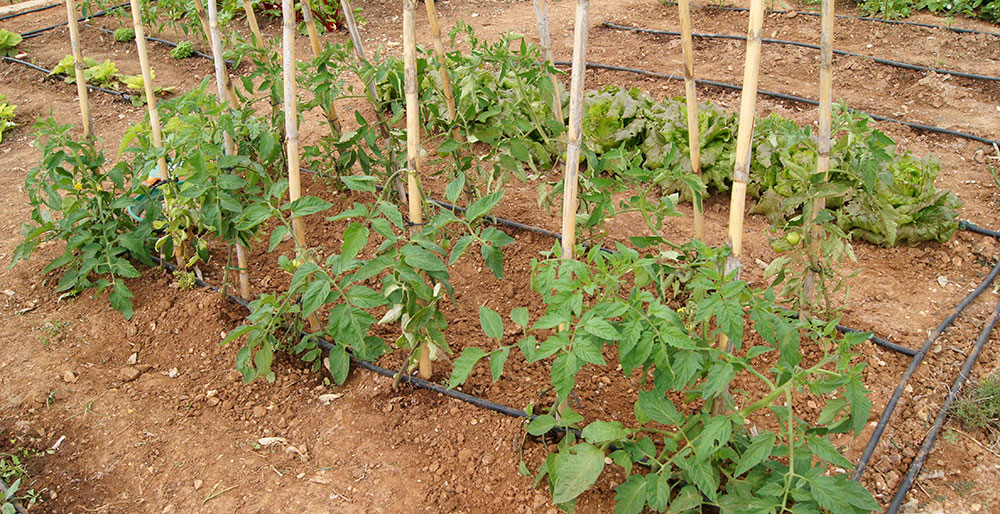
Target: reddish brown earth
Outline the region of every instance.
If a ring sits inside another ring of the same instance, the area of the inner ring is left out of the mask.
[[[545,452],[540,441],[523,443],[522,422],[420,390],[391,391],[389,380],[356,369],[344,386],[331,391],[320,375],[294,360],[281,359],[276,382],[244,385],[233,368],[234,348],[217,345],[244,315],[240,307],[207,291],[178,291],[169,275],[152,269],[128,285],[136,294],[136,315],[127,323],[101,298],[58,299],[41,269],[59,248],[41,248],[35,258],[10,270],[5,266],[19,241],[18,226],[28,215],[22,179],[39,157],[29,126],[36,117],[52,114],[62,122],[78,122],[75,88],[6,62],[0,68],[0,91],[18,106],[18,128],[0,144],[0,262],[0,311],[0,452],[26,448],[44,451],[29,458],[30,485],[44,498],[31,512],[486,512],[554,512],[546,494],[516,472],[521,455],[535,468]],[[857,243],[858,269],[844,323],[917,348],[927,335],[986,274],[1000,244],[960,231],[952,241],[886,250]],[[1000,139],[1000,93],[995,84],[898,70],[855,58],[835,59],[835,97],[872,112]],[[884,504],[889,501],[998,296],[991,287],[935,345],[915,375],[863,481]],[[916,512],[988,512],[1000,499],[1000,449],[989,435],[949,421],[909,498]],[[453,272],[458,302],[445,308],[453,350],[472,344],[491,349],[478,327],[478,305],[486,305],[506,316],[516,305],[537,309],[541,301],[529,288],[530,260],[553,243],[541,236],[511,232],[517,242],[505,250],[505,280],[495,280],[476,257],[465,257]],[[932,66],[1000,76],[996,38],[838,20],[837,48]],[[617,0],[592,4],[589,60],[679,74],[681,54],[677,38],[616,32],[601,26],[602,21],[677,30],[676,9],[650,1]],[[991,150],[973,142],[879,123],[904,148],[937,156],[943,162],[939,186],[953,189],[964,202],[962,218],[999,229],[1000,192],[988,175]],[[486,40],[510,30],[535,34],[531,2],[453,0],[437,4],[444,27],[465,19]],[[818,54],[810,50],[769,45],[765,47],[760,88],[811,97],[817,88]],[[522,362],[513,352],[506,378],[495,384],[481,368],[463,390],[522,409],[530,402],[545,404],[546,368]],[[593,370],[580,373],[578,393],[584,415],[628,419],[634,386],[615,373]],[[862,354],[875,422],[909,360],[868,344]],[[734,41],[697,40],[696,74],[731,83],[740,82],[744,45]],[[113,155],[123,132],[145,112],[107,96],[91,94],[96,131]],[[150,45],[158,85],[190,89],[213,71],[209,60],[170,60],[166,47]],[[359,2],[369,23],[363,30],[367,45],[399,52],[398,4]],[[533,185],[512,185],[497,214],[557,230],[557,213],[538,210]],[[83,28],[83,52],[98,59],[112,58],[125,73],[139,73],[133,45],[113,43],[110,35]],[[772,259],[765,219],[748,217],[745,279],[761,285],[763,264]],[[765,19],[765,36],[816,43],[819,29],[817,17],[771,15]],[[682,95],[681,84],[614,72],[588,72],[587,86],[637,86],[658,95]],[[68,52],[68,32],[61,28],[21,44],[28,60],[50,68]],[[693,21],[697,32],[742,34],[747,15],[696,8]],[[573,2],[550,3],[556,57],[567,60],[571,54]],[[579,513],[611,512],[618,472],[608,471],[580,500]],[[256,254],[251,269],[253,293],[276,289],[288,280],[274,269],[277,256]],[[22,32],[64,20],[65,12],[54,9],[1,22],[2,28]],[[775,113],[813,124],[815,108],[760,98],[757,114]],[[709,242],[723,243],[728,199],[718,196],[708,202]],[[316,244],[336,245],[342,225],[311,221],[307,231]],[[973,370],[972,381],[1000,368],[994,335]],[[641,230],[637,218],[610,221],[610,236],[622,239]],[[737,93],[702,88],[699,95],[734,110]],[[856,461],[872,427],[858,439],[837,440]],[[317,138],[323,124],[312,114],[301,130],[306,144]],[[692,236],[689,219],[680,218],[671,229],[677,241]],[[328,187],[307,183],[308,193],[333,198]],[[955,19],[957,25],[997,31],[997,26]],[[421,12],[419,39],[428,44],[430,35]],[[261,447],[263,437],[282,437],[286,443]],[[426,189],[441,192],[442,180],[427,179]],[[395,367],[402,356],[387,356],[380,364]],[[276,37],[278,25],[267,20],[264,32]],[[345,33],[323,35],[325,40],[344,42]],[[307,55],[308,43],[300,37],[297,53]],[[113,18],[94,22],[114,29]],[[918,21],[943,22],[923,14]]]

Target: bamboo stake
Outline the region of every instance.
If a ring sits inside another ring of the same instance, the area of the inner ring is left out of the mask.
[[[417,90],[415,16],[415,0],[403,0],[403,45],[404,67],[404,84],[406,104],[407,146],[407,186],[409,214],[410,221],[413,225],[413,230],[418,230],[423,222],[422,205],[418,174],[420,141],[419,102]],[[431,378],[433,367],[430,354],[430,345],[426,340],[420,343],[420,353],[418,367],[418,375],[426,380]]]
[[[366,85],[373,108],[380,134],[384,141],[388,150],[390,162],[395,162],[395,147],[388,124],[378,103],[378,94],[374,82],[374,77],[369,76]],[[340,0],[341,9],[347,25],[356,57],[359,62],[367,61],[361,37],[353,13],[349,0]],[[409,201],[401,178],[397,174],[394,183],[398,197],[403,201]]]
[[[589,0],[577,0],[574,33],[574,46],[571,73],[570,108],[567,145],[566,168],[564,174],[564,190],[562,216],[562,258],[571,260],[574,256],[576,237],[576,214],[578,207],[579,162],[582,140],[582,107],[585,81]],[[555,416],[560,416],[568,407],[568,398],[560,401],[555,409]],[[559,329],[564,330],[566,326],[560,325]]]
[[[295,15],[293,5],[293,0],[282,0],[283,28],[283,83],[285,124],[289,188],[289,201],[293,202],[301,197],[301,186],[297,129],[297,113],[294,48]],[[306,247],[305,235],[301,218],[292,218],[292,227],[298,250],[303,251]],[[319,331],[319,321],[314,314],[307,318],[311,331]]]
[[[442,87],[446,102],[449,115],[449,121],[454,122],[457,117],[457,112],[452,87],[450,75],[447,64],[445,49],[443,43],[434,0],[425,0],[426,7],[436,56],[439,62],[439,71],[442,81]],[[456,127],[455,133],[456,137],[459,135]]]
[[[193,0],[195,9],[205,31],[206,37],[214,53],[215,51],[214,44],[211,36],[212,30],[211,16],[207,13],[202,0]],[[223,59],[224,72],[222,77],[224,81],[223,87],[232,107],[238,106],[238,99],[233,86],[230,80],[230,75]],[[217,36],[219,39],[219,48],[218,52],[221,59],[222,58],[221,33]],[[216,14],[215,31],[219,33],[217,16]],[[227,98],[219,97],[220,102],[225,102]]]
[[[564,191],[562,215],[562,242],[563,258],[573,258],[576,239],[576,215],[578,204],[577,192],[578,188],[579,159],[582,140],[582,111],[587,43],[589,0],[577,0],[574,34],[574,44],[571,81],[569,122],[566,163],[566,169],[564,175]]]
[[[141,22],[141,14],[138,0],[130,0],[136,44],[139,57],[151,127],[153,144],[154,148],[163,148],[160,120],[156,105],[155,93],[146,45],[146,41],[143,26]],[[151,171],[151,177],[166,180],[169,176],[165,156],[161,156],[158,160],[158,170]]]
[[[550,63],[554,62],[548,18],[545,0],[534,0],[534,6],[538,28],[540,44],[543,52],[543,58]],[[557,120],[560,124],[564,123],[564,117],[560,92],[560,83],[554,74],[550,74],[550,78],[553,88],[553,113]]]
[[[194,7],[205,36],[211,45],[210,26],[209,17],[206,12],[204,4],[202,0],[194,0]]]
[[[828,178],[831,141],[833,73],[832,68],[834,29],[834,0],[822,0],[821,13],[821,56],[819,110],[819,131],[817,169],[816,173],[824,176],[824,184]],[[822,231],[813,224],[819,212],[825,209],[825,197],[816,197],[808,217],[805,229],[811,234],[809,252],[810,266],[805,277],[800,305],[800,317],[805,317],[814,294],[816,271],[819,267]]]
[[[248,24],[251,30],[254,45],[258,47],[263,47],[264,42],[251,1],[252,0],[243,0],[243,5],[247,21]]]
[[[321,52],[320,42],[309,2],[309,0],[301,0],[301,5],[304,23],[306,24],[308,34],[314,59],[318,58]],[[329,109],[323,109],[332,130],[337,138],[341,135],[342,127],[335,106],[331,105]]]
[[[733,186],[731,197],[729,228],[729,243],[733,251],[725,265],[726,275],[735,270],[738,278],[741,268],[741,259],[746,192],[749,179],[750,156],[752,148],[752,138],[754,125],[761,47],[761,33],[764,11],[763,0],[751,0],[743,83],[736,149]],[[712,408],[713,414],[720,415],[726,410],[729,396],[728,391],[714,400]],[[722,334],[719,344],[727,353],[733,351],[733,344],[726,336]]]
[[[75,75],[83,127],[84,136],[89,138],[92,134],[92,127],[93,121],[90,112],[88,90],[84,71],[85,67],[81,49],[79,42],[80,41],[79,28],[77,20],[75,3],[74,0],[66,0],[66,4],[68,16],[68,22],[70,33],[71,48],[74,60]]]
[[[216,0],[208,0],[209,38],[211,45],[217,83],[217,93],[220,102],[225,102],[227,95],[227,84],[229,84],[229,74],[223,56],[221,37],[218,25],[218,12]],[[237,265],[239,269],[239,282],[240,296],[245,300],[250,300],[248,265],[245,250],[241,242],[235,242],[237,257]],[[224,147],[227,155],[235,155],[234,143],[231,136],[228,132],[224,132]]]
[[[678,0],[679,13],[682,32],[682,50],[684,57],[684,74],[688,116],[687,115],[690,155],[692,171],[698,176],[700,182],[702,173],[700,159],[700,140],[698,114],[698,104],[693,64],[692,28],[689,5],[689,0]],[[704,226],[703,200],[700,194],[695,194],[693,200],[695,237],[699,240],[704,240],[705,233]]]

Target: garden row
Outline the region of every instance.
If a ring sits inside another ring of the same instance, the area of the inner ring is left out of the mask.
[[[650,232],[606,250],[578,245],[579,260],[566,259],[557,247],[534,264],[531,287],[545,303],[543,312],[510,311],[519,339],[488,353],[469,347],[455,360],[449,386],[461,385],[478,361],[485,357],[496,381],[514,350],[528,362],[548,362],[557,401],[526,427],[532,435],[571,428],[536,474],[550,485],[554,502],[567,509],[597,479],[609,458],[628,476],[617,488],[618,512],[689,510],[704,505],[841,512],[877,510],[878,506],[863,487],[830,469],[852,467],[827,438],[833,433],[861,432],[870,408],[854,350],[869,334],[837,334],[835,323],[788,315],[783,306],[798,306],[811,266],[806,248],[815,235],[804,218],[821,226],[826,257],[818,285],[826,313],[834,313],[842,273],[836,263],[851,256],[848,233],[888,246],[921,240],[947,240],[958,226],[955,196],[934,187],[935,162],[896,152],[893,142],[858,115],[842,112],[836,117],[829,183],[816,176],[819,147],[810,130],[773,116],[760,122],[755,137],[749,189],[781,234],[772,244],[790,256],[773,264],[774,288],[752,288],[727,266],[731,250],[694,241],[676,244],[661,235],[666,218],[679,216],[677,203],[731,187],[725,177],[736,161],[736,117],[706,103],[698,111],[702,175],[692,173],[684,104],[674,100],[657,101],[637,91],[589,91],[584,101],[580,226],[597,236],[608,219],[626,212],[640,212]],[[295,253],[279,257],[280,267],[291,275],[289,288],[253,299],[249,323],[230,333],[227,342],[241,341],[235,364],[247,380],[274,379],[274,352],[289,351],[321,368],[324,360],[335,382],[345,381],[351,356],[368,362],[394,350],[405,354],[403,373],[449,348],[441,305],[451,299],[450,266],[474,249],[496,277],[503,278],[503,249],[514,239],[486,222],[510,180],[539,181],[562,155],[566,120],[552,112],[568,104],[536,47],[512,35],[495,44],[477,41],[470,28],[458,27],[451,38],[465,37],[466,52],[449,52],[446,62],[422,58],[416,64],[428,156],[423,163],[448,177],[447,200],[467,200],[465,212],[428,208],[424,220],[405,215],[398,205],[425,199],[396,192],[403,170],[415,171],[403,152],[404,68],[391,58],[355,59],[352,46],[330,45],[298,69],[295,80],[311,93],[291,110],[258,113],[254,105],[277,105],[290,96],[274,46],[253,45],[244,56],[252,71],[234,83],[234,102],[208,91],[209,83],[159,105],[163,134],[154,118],[130,129],[112,160],[92,138],[75,139],[72,127],[47,120],[37,126],[43,158],[25,181],[33,212],[14,261],[28,258],[41,241],[65,240],[65,252],[44,269],[63,273],[56,289],[68,295],[108,290],[112,305],[130,318],[132,294],[124,280],[141,275],[134,262],[152,265],[156,255],[176,257],[182,282],[212,258],[209,242],[219,241],[234,248],[265,244],[272,250],[296,232],[302,217],[319,215],[347,223],[339,247],[310,247],[295,236]],[[629,423],[583,418],[565,403],[584,366],[617,367],[645,378]],[[285,201],[292,184],[281,173],[297,158],[294,113],[317,108],[325,113],[330,131],[300,152],[305,165],[364,200],[338,213],[329,201],[309,195]],[[351,121],[336,119],[335,103],[362,95],[373,104],[371,122],[359,110]],[[500,342],[511,325],[492,309],[482,307],[479,321],[485,335]],[[753,376],[763,392],[731,399],[729,388],[737,376]],[[805,392],[823,400],[821,415],[806,420],[795,406]],[[751,432],[746,418],[765,412],[777,429]],[[455,86],[453,115],[443,76],[430,70],[445,65]],[[542,204],[567,188],[557,180],[540,188]],[[761,337],[753,347],[742,346],[751,330]],[[734,343],[733,353],[716,344],[721,335]],[[821,197],[827,208],[803,215]],[[165,161],[169,174],[150,182]],[[760,370],[764,355],[774,362]]]

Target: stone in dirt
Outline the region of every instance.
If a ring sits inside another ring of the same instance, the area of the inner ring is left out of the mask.
[[[76,375],[70,370],[65,370],[62,375],[62,380],[67,383],[76,383],[78,379]]]
[[[137,379],[141,374],[140,370],[134,367],[129,366],[122,368],[119,372],[119,379],[123,382],[131,382]]]

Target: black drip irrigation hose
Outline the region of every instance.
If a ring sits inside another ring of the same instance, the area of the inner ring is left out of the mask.
[[[18,514],[28,514],[21,504],[17,499],[11,498],[11,503]],[[5,482],[0,478],[0,492],[4,495],[8,494],[9,488]]]
[[[990,139],[972,134],[952,130],[939,127],[901,120],[885,116],[878,115],[852,108],[848,108],[849,111],[866,115],[877,121],[884,121],[898,124],[919,130],[944,134],[979,142],[988,145],[1000,145],[1000,141]],[[629,73],[679,81],[685,80],[682,76],[656,72],[633,68],[591,62],[587,62],[586,67],[592,69],[599,69]],[[816,106],[820,105],[818,101],[787,94],[758,89],[758,94],[785,100]],[[706,79],[694,79],[697,84],[717,87],[737,91],[742,91],[742,86]],[[573,63],[567,61],[557,61],[552,64],[559,66],[569,66]]]
[[[993,237],[1000,240],[1000,231],[997,231],[980,227],[969,221],[965,220],[959,220],[959,228],[975,233],[982,235]]]
[[[39,12],[63,5],[61,3],[57,2],[52,4],[31,9],[17,13],[7,15],[0,17],[0,21],[1,21],[33,13]]]
[[[867,59],[877,63],[909,70],[923,72],[931,72],[978,80],[995,81],[1000,81],[1000,77],[936,68],[880,58],[843,50],[832,49],[833,54]],[[615,30],[671,36],[680,36],[681,32],[637,27],[623,26],[606,20],[602,25]],[[768,38],[760,38],[763,43],[794,46],[816,50],[822,50],[819,45],[801,42]],[[746,36],[719,34],[693,33],[693,37],[708,39],[725,39],[746,41]]]
[[[931,346],[965,309],[975,299],[988,288],[1000,272],[1000,259],[992,270],[979,286],[967,296],[945,320],[932,332],[914,357],[898,383],[877,424],[851,478],[856,481],[860,480],[876,448],[900,399],[909,380],[923,360]]]
[[[177,48],[178,43],[163,39],[150,36],[144,37],[148,41],[154,42],[166,45],[172,48]],[[192,54],[209,60],[214,60],[212,56],[196,50],[192,50]],[[114,31],[101,27],[90,25],[90,27],[109,34],[113,34]],[[227,63],[231,65],[233,61],[227,61]]]
[[[946,398],[932,426],[918,452],[908,469],[907,473],[892,500],[886,514],[894,514],[898,512],[904,499],[914,483],[922,467],[932,448],[938,434],[942,428],[951,406],[961,391],[963,386],[996,324],[1000,318],[1000,301],[994,309],[992,318],[982,331]]]
[[[891,20],[864,16],[842,15],[839,14],[834,16],[839,19],[847,19],[881,23],[886,24],[911,26],[944,30],[960,33],[987,35],[1000,38],[1000,33],[940,25],[917,22],[897,20]],[[739,12],[749,12],[749,8],[715,5],[692,4],[691,7]],[[819,13],[797,10],[796,11],[767,9],[766,12],[770,14],[785,14],[794,13],[797,15],[802,15],[816,17],[821,17]],[[665,5],[678,5],[674,2],[666,2]]]
[[[53,74],[52,71],[40,66],[16,58],[4,56],[0,56],[0,59],[29,67],[30,68],[47,74],[56,78],[61,78],[67,76],[63,74]],[[105,88],[90,84],[86,84],[89,89],[116,96],[126,101],[131,102],[135,97],[126,93]]]
[[[68,21],[20,34],[23,40],[39,36],[46,32],[63,26],[68,25]],[[130,6],[129,1],[112,7],[109,9],[100,11],[96,13],[78,18],[77,22],[83,22],[93,18],[105,16],[112,11],[120,8]]]

